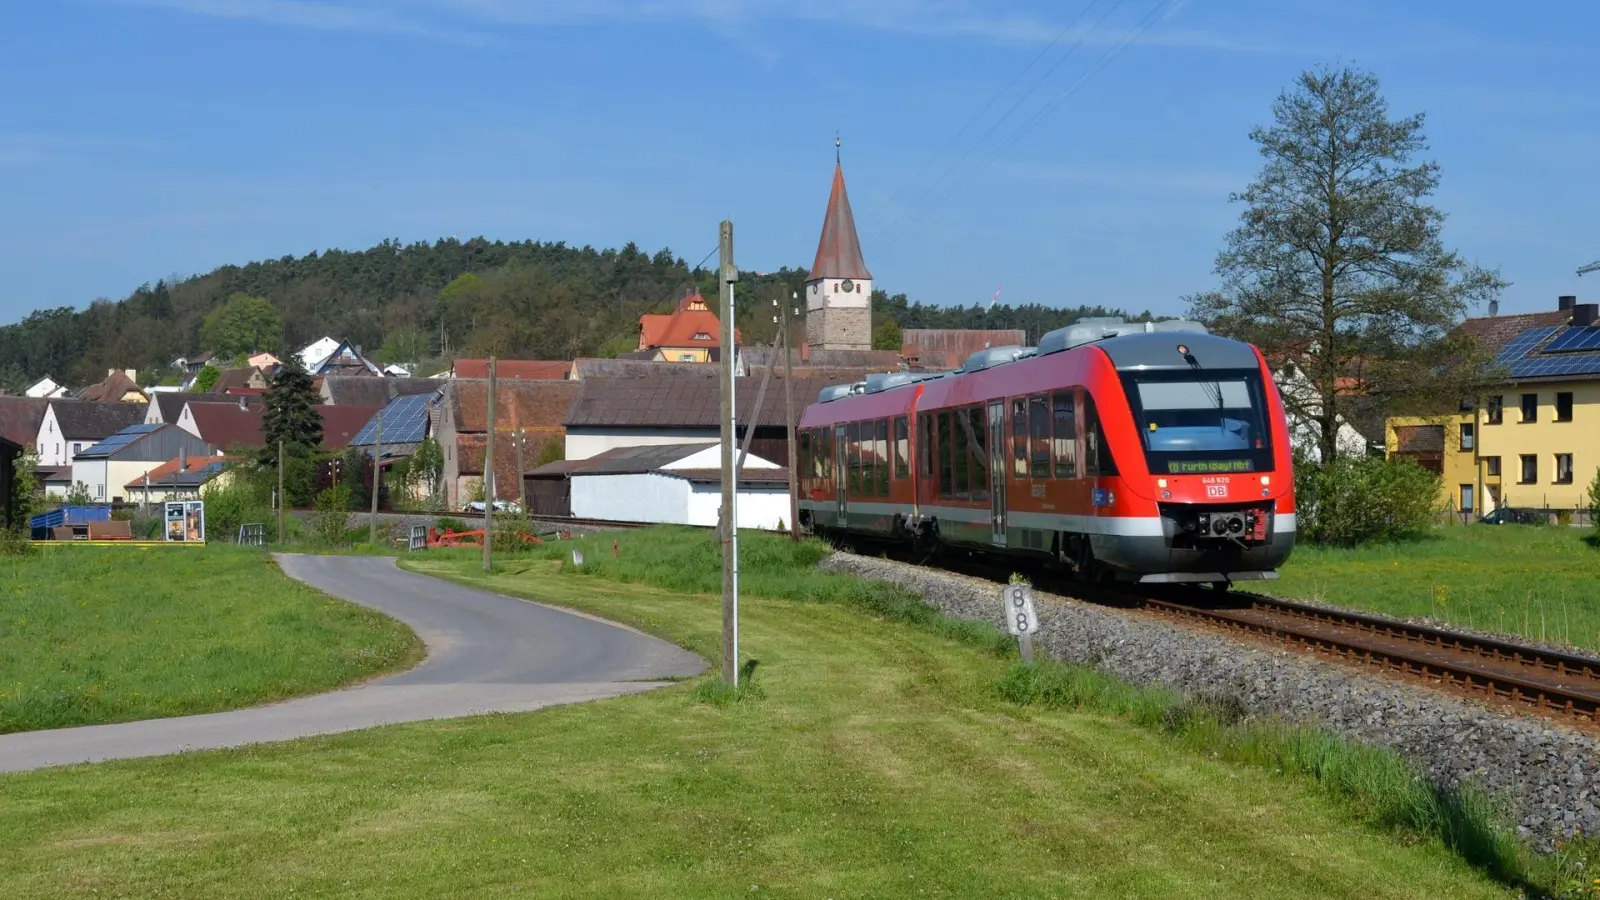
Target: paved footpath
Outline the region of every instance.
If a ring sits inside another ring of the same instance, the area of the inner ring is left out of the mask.
[[[707,667],[702,657],[666,642],[603,620],[482,591],[400,570],[391,558],[278,555],[285,573],[329,594],[379,610],[409,625],[426,642],[427,659],[411,670],[343,690],[269,705],[221,713],[22,733],[0,736],[0,772],[218,748],[349,731],[387,724],[497,712],[516,712],[643,691],[668,683],[664,679],[697,675]]]

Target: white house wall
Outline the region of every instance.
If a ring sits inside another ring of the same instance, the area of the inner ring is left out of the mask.
[[[598,429],[590,428],[568,428],[565,441],[565,459],[570,460],[588,459],[613,448],[624,447],[654,446],[719,440],[720,434],[717,428],[687,428],[677,429],[631,428]]]
[[[63,437],[52,406],[48,407],[40,428],[35,447],[40,467],[54,467],[72,464],[76,452],[89,446],[96,442],[83,440],[69,441]]]
[[[766,489],[745,487],[739,490],[736,504],[738,525],[742,529],[779,530],[781,524],[786,526],[789,510],[789,496],[786,488]],[[689,524],[712,527],[716,526],[721,502],[721,485],[697,483],[692,485],[689,500]]]
[[[574,517],[619,521],[631,521],[670,524],[689,524],[689,483],[683,479],[652,473],[631,475],[578,475],[571,478],[571,512]]]

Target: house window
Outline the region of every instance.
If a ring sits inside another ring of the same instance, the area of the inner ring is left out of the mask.
[[[679,354],[678,361],[685,362],[693,362],[694,358],[692,354]]]
[[[1555,406],[1556,411],[1555,422],[1571,422],[1573,411],[1573,392],[1557,392]]]
[[[1502,395],[1495,395],[1488,398],[1487,407],[1487,424],[1496,425],[1502,424],[1503,420],[1503,401],[1504,399]]]
[[[105,484],[96,484],[96,499],[104,499],[105,493]]]
[[[894,470],[895,478],[900,479],[908,477],[909,471],[909,449],[908,420],[904,416],[894,419],[895,465]]]
[[[1471,513],[1474,509],[1474,486],[1471,484],[1463,484],[1459,486],[1460,494],[1460,510],[1465,513]]]
[[[1486,475],[1492,477],[1499,477],[1501,474],[1501,458],[1498,456],[1484,458]]]
[[[1537,459],[1536,455],[1520,455],[1520,484],[1532,484],[1537,482]]]
[[[703,332],[698,332],[693,335],[693,340],[702,341],[709,341],[712,339],[710,334]]]
[[[1053,396],[1054,420],[1053,445],[1055,470],[1054,474],[1056,478],[1076,478],[1075,425],[1073,397],[1068,393],[1058,393]]]
[[[1573,484],[1573,459],[1571,453],[1563,453],[1555,455],[1555,473],[1554,484]]]
[[[1475,426],[1471,423],[1463,423],[1460,427],[1460,449],[1463,451],[1473,451],[1475,442]]]
[[[1538,398],[1538,393],[1526,393],[1521,395],[1521,418],[1520,423],[1533,423],[1537,421]]]

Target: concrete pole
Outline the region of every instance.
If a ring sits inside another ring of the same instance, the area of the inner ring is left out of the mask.
[[[373,462],[374,468],[371,493],[371,515],[369,523],[369,543],[376,544],[377,530],[377,517],[379,506],[379,496],[381,487],[382,413],[380,409],[375,425],[375,438]]]
[[[493,456],[496,418],[496,359],[492,354],[489,358],[488,369],[486,421],[487,430],[484,463],[483,483],[485,499],[483,538],[483,570],[487,573],[492,572],[492,546],[494,502],[496,494],[494,479]]]
[[[787,438],[789,510],[789,522],[791,541],[798,541],[799,536],[797,520],[798,500],[798,488],[797,467],[800,462],[797,456],[797,441],[793,391],[792,343],[790,335],[790,322],[791,306],[780,303],[784,352],[785,421]],[[797,305],[798,296],[796,291],[792,296],[791,303]]]
[[[725,219],[720,225],[719,246],[719,302],[722,319],[721,422],[721,467],[722,499],[719,533],[723,545],[722,638],[722,674],[726,683],[736,688],[738,684],[737,592],[737,534],[735,448],[736,437],[735,420],[736,416],[734,362],[737,353],[734,318],[734,283],[738,279],[733,257],[733,225]]]

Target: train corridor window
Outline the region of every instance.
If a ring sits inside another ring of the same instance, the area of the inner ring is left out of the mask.
[[[1025,398],[1018,398],[1011,401],[1013,460],[1013,475],[1018,478],[1026,478],[1028,473],[1028,433],[1027,402]]]
[[[1085,463],[1086,473],[1090,475],[1117,475],[1117,470],[1109,448],[1105,443],[1095,405],[1092,396],[1086,395],[1084,407],[1085,417]]]
[[[980,501],[989,499],[989,458],[987,454],[987,435],[985,410],[981,406],[970,409],[968,420],[971,429],[968,434],[972,460],[971,469],[971,499]]]
[[[917,449],[918,465],[918,475],[924,479],[931,478],[933,471],[932,465],[933,455],[933,426],[936,419],[931,415],[919,416]]]
[[[901,479],[908,477],[909,471],[909,444],[908,421],[905,416],[894,419],[895,464],[894,469],[894,478]]]
[[[1051,416],[1046,395],[1029,398],[1030,414],[1031,477],[1038,479],[1050,478],[1052,462],[1051,439]]]
[[[971,451],[966,424],[966,410],[957,410],[952,415],[952,444],[953,496],[958,499],[970,499],[970,485]]]
[[[1073,398],[1071,394],[1062,392],[1053,395],[1054,424],[1053,429],[1053,443],[1054,475],[1058,478],[1076,478],[1076,425]]]
[[[951,430],[950,413],[942,412],[938,414],[937,435],[939,451],[939,494],[943,497],[953,497],[953,444]]]
[[[875,493],[880,496],[888,496],[889,492],[890,465],[888,441],[889,433],[889,424],[887,419],[876,420],[875,427],[876,436],[874,443],[874,479]]]
[[[852,495],[860,494],[861,485],[860,423],[850,423],[846,429],[846,445],[848,476],[848,493]]]

